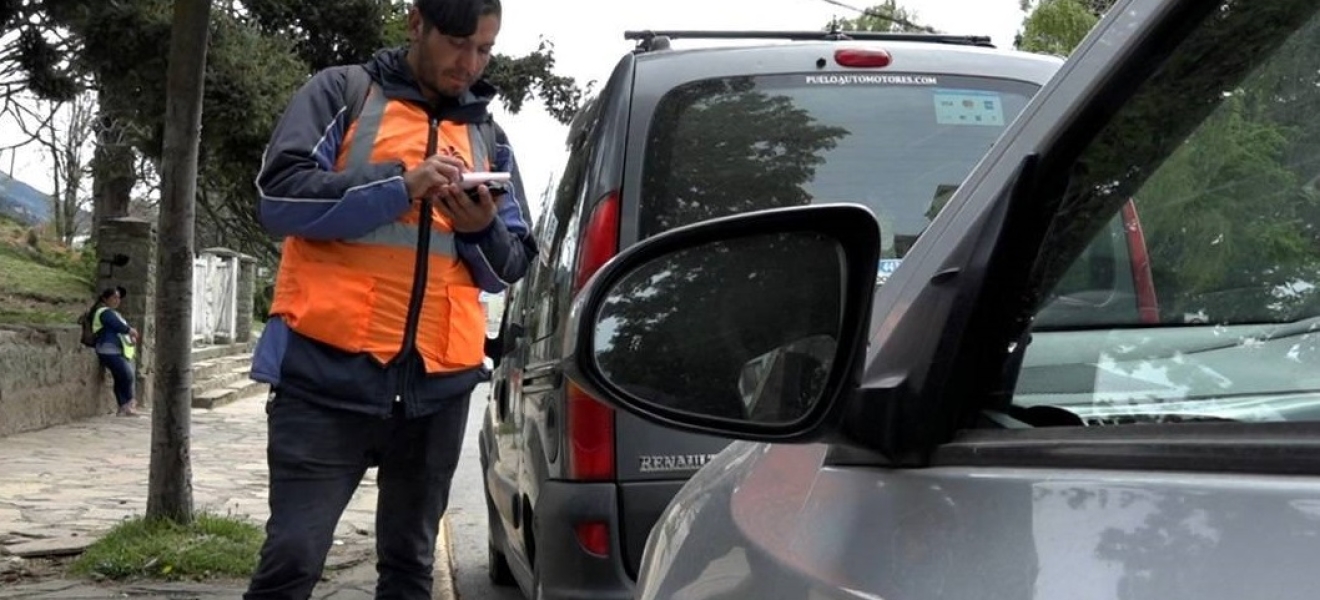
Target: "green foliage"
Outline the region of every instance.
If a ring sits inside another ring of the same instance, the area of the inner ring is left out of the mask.
[[[935,33],[934,28],[918,24],[916,12],[899,5],[898,0],[885,0],[881,3],[867,8],[863,14],[853,19],[839,18],[826,25],[825,30],[836,29],[846,31],[899,32],[922,33]]]
[[[824,162],[824,152],[834,148],[850,131],[818,122],[807,110],[796,105],[792,98],[759,90],[750,76],[701,81],[673,90],[657,108],[654,121],[665,124],[648,147],[642,188],[647,197],[643,203],[650,208],[642,222],[643,235],[649,236],[679,226],[713,218],[769,208],[806,205],[812,200],[803,186],[814,178],[816,167]]]
[[[402,42],[403,38],[387,39],[388,24],[393,23],[398,32],[403,33],[402,23],[409,3],[389,0],[242,0],[248,14],[246,21],[264,37],[288,41],[307,72],[314,72],[336,65],[364,62],[379,48]]]
[[[23,0],[0,0],[0,30],[8,31],[10,23],[18,17],[22,8]]]
[[[1077,0],[1077,3],[1097,17],[1102,17],[1113,5],[1118,0]],[[1040,0],[1020,0],[1020,7],[1023,12],[1031,12],[1040,2]]]
[[[305,79],[304,66],[292,52],[293,44],[281,38],[264,35],[220,12],[214,15],[208,61],[202,147],[208,159],[214,157],[224,163],[259,165],[262,150],[288,98]]]
[[[72,324],[79,311],[85,309],[94,295],[91,283],[95,265],[94,253],[70,251],[48,236],[44,236],[35,230],[26,228],[0,216],[0,323],[39,324]]]
[[[19,31],[17,46],[17,61],[22,69],[29,74],[28,86],[31,91],[41,97],[57,101],[67,101],[73,99],[79,90],[77,83],[67,70],[62,67],[62,52],[51,43],[40,30],[33,28],[25,28]]]
[[[1132,196],[1140,215],[1161,308],[1167,318],[1180,319],[1182,314],[1204,311],[1213,318],[1231,320],[1292,319],[1306,303],[1316,303],[1316,289],[1282,300],[1277,291],[1300,281],[1315,283],[1320,274],[1320,192],[1316,188],[1320,157],[1320,126],[1313,117],[1320,105],[1314,91],[1320,84],[1320,21],[1312,19],[1286,42],[1252,27],[1203,26],[1143,88],[1088,149],[1079,175],[1121,201]],[[1060,40],[1079,39],[1074,22],[1037,16],[1071,2],[1071,14],[1093,17],[1078,0],[1044,0],[1027,22],[1039,26],[1037,39],[1054,40],[1063,54],[1074,49]],[[1314,11],[1312,5],[1298,1],[1236,6],[1252,16],[1233,16],[1240,22],[1298,20]],[[1064,208],[1059,227],[1066,229],[1069,221],[1088,222]],[[1244,80],[1225,83],[1226,73],[1251,73]],[[1145,182],[1132,190],[1124,182]]]
[[[1016,43],[1017,48],[1024,51],[1063,56],[1069,55],[1098,21],[1097,15],[1081,0],[1041,0],[1025,20],[1023,29]]]
[[[258,526],[245,520],[199,513],[191,525],[184,526],[165,519],[134,519],[123,522],[91,546],[71,565],[74,573],[87,576],[94,575],[116,580],[140,577],[173,580],[195,580],[225,577],[248,577],[254,570],[264,534]]]
[[[494,56],[486,72],[487,77],[500,91],[500,98],[511,113],[518,113],[527,100],[534,97],[540,99],[544,103],[548,113],[563,124],[568,124],[581,106],[585,96],[590,93],[592,87],[590,83],[584,88],[579,87],[575,79],[555,74],[553,45],[543,39],[536,50],[519,58],[498,54]]]
[[[244,0],[249,22],[265,36],[288,40],[309,74],[334,65],[365,62],[377,49],[407,44],[406,18],[411,3],[403,0]],[[581,88],[573,78],[556,74],[552,43],[543,40],[536,50],[523,56],[495,55],[485,74],[500,91],[500,98],[511,112],[519,112],[527,100],[534,98],[542,100],[553,117],[566,124],[576,112],[590,87]]]
[[[739,249],[732,243],[690,252],[633,278],[635,289],[612,298],[609,314],[618,321],[615,340],[621,351],[600,356],[603,370],[637,390],[681,397],[697,388],[686,382],[700,382],[707,409],[713,414],[736,414],[738,372],[748,360],[784,343],[786,336],[827,332],[838,317],[821,308],[831,304],[820,295],[822,289],[838,289],[837,274],[821,273],[822,286],[791,285],[785,281],[820,268],[810,253],[804,254],[802,240],[790,238]],[[758,88],[750,76],[699,81],[673,90],[657,108],[655,121],[663,124],[648,148],[643,183],[648,210],[641,217],[641,236],[647,237],[694,222],[763,209],[810,204],[812,198],[805,190],[825,156],[850,131],[819,122],[789,96]],[[651,360],[639,362],[631,351],[644,341]],[[749,323],[774,321],[780,327],[770,333]],[[673,298],[684,298],[682,307],[700,306],[701,310],[683,310]],[[688,373],[681,381],[667,374]]]
[[[272,129],[294,90],[313,73],[331,65],[363,62],[380,48],[406,43],[405,19],[410,2],[403,0],[242,0],[237,10],[215,9],[208,59],[200,161],[198,242],[234,247],[272,262],[277,251],[255,220],[252,179]],[[75,93],[83,83],[97,89],[101,116],[122,134],[122,141],[153,160],[160,160],[164,129],[165,81],[172,13],[171,0],[123,0],[92,2],[77,0],[0,0],[0,19],[30,23],[20,30],[18,51],[0,56],[28,75],[30,90],[43,97],[62,98]],[[552,46],[547,42],[525,56],[496,55],[487,73],[510,111],[517,112],[533,97],[544,101],[551,115],[567,123],[591,88],[556,73]],[[108,170],[99,170],[101,187],[109,184]],[[123,176],[122,160],[113,172]]]
[[[1297,176],[1280,163],[1289,140],[1285,129],[1275,124],[1249,118],[1242,96],[1232,97],[1181,146],[1142,189],[1142,197],[1151,199],[1141,215],[1154,265],[1179,265],[1164,276],[1177,280],[1172,286],[1187,294],[1199,294],[1230,283],[1245,286],[1258,273],[1290,261],[1307,245],[1297,213],[1300,201],[1304,202]],[[1273,197],[1263,196],[1260,190],[1279,190]]]

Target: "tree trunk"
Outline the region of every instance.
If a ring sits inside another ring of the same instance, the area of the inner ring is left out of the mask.
[[[61,203],[61,212],[59,216],[62,220],[59,233],[62,242],[67,246],[71,246],[78,232],[79,190],[81,183],[81,177],[76,175],[67,185]]]
[[[125,120],[115,113],[113,107],[121,102],[108,84],[98,95],[98,104],[101,110],[97,127],[97,141],[92,162],[94,207],[93,235],[103,220],[128,216],[132,190],[135,184],[134,153],[125,133],[120,130]]]
[[[160,230],[157,263],[155,350],[156,363],[152,442],[147,509],[147,518],[168,518],[180,523],[192,522],[193,510],[190,462],[190,423],[192,372],[191,350],[192,332],[191,323],[195,202],[198,155],[211,0],[175,0],[167,77],[167,98],[161,179]]]

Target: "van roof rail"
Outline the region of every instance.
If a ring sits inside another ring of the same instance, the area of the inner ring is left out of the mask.
[[[636,51],[643,52],[668,49],[670,40],[681,39],[756,39],[802,41],[894,41],[936,43],[977,46],[995,48],[989,36],[958,35],[935,33],[886,32],[825,30],[815,31],[763,31],[681,30],[637,30],[624,32],[624,39],[638,42]]]

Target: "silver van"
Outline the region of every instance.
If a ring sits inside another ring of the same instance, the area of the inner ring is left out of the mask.
[[[568,157],[556,191],[534,227],[544,259],[508,293],[480,445],[489,516],[490,576],[497,584],[518,584],[528,597],[540,599],[631,598],[647,539],[662,512],[689,477],[730,443],[730,437],[667,429],[612,407],[562,375],[570,309],[588,279],[616,254],[676,228],[714,218],[779,207],[861,203],[884,222],[878,260],[868,267],[873,281],[901,261],[945,201],[1062,63],[1062,59],[993,48],[984,37],[840,32],[633,32],[638,49],[621,58],[604,88],[573,120],[567,140]],[[635,358],[659,380],[713,378],[722,366],[707,354]],[[726,303],[717,285],[698,297],[663,300],[710,315],[762,319],[757,307]],[[671,332],[677,345],[699,345],[738,321],[715,318],[716,327]],[[751,38],[755,46],[674,48],[693,38]]]

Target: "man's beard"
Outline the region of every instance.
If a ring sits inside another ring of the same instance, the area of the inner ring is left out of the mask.
[[[433,78],[434,69],[431,68],[431,59],[424,55],[419,62],[420,64],[422,73],[418,73],[418,80],[421,85],[428,94],[437,97],[457,98],[463,94],[471,85],[466,83],[455,90],[447,90],[443,87],[435,82]],[[440,77],[447,77],[443,73]]]

